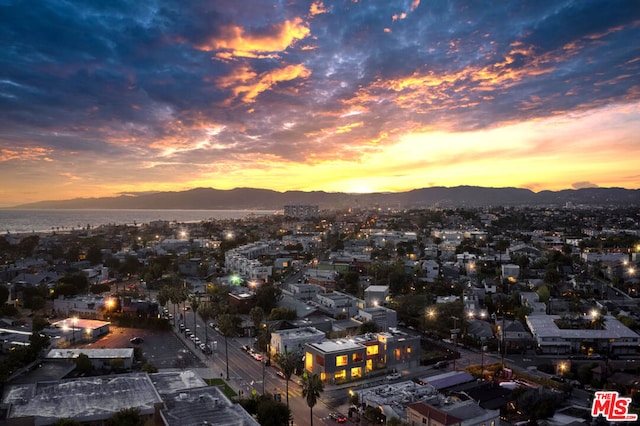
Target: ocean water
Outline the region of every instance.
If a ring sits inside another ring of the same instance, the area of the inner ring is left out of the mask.
[[[52,210],[6,210],[0,209],[0,234],[10,233],[55,232],[83,229],[88,226],[92,228],[107,224],[128,225],[149,223],[158,220],[182,223],[192,223],[207,220],[238,219],[254,216],[262,216],[273,215],[275,211],[251,210],[126,210],[110,209],[106,210],[76,209]]]

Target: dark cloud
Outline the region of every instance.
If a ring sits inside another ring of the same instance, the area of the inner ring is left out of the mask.
[[[151,158],[174,140],[184,147],[207,140],[217,148],[200,147],[174,154],[177,160],[190,161],[252,153],[302,162],[318,151],[328,156],[369,139],[390,140],[398,126],[472,130],[524,119],[546,117],[574,109],[585,110],[613,102],[638,101],[640,64],[634,40],[640,38],[640,7],[635,1],[574,1],[496,2],[424,1],[413,11],[410,2],[324,1],[326,13],[310,16],[311,1],[276,2],[246,1],[115,0],[111,1],[43,2],[7,1],[0,8],[0,130],[0,143],[35,143],[61,150],[84,150],[117,155],[124,145],[148,146]],[[277,74],[289,66],[304,66],[306,71],[289,77]],[[202,128],[214,125],[227,126],[211,137]],[[424,79],[419,84],[398,89],[403,79]],[[358,109],[359,118],[343,119],[349,109]],[[244,43],[248,51],[240,55],[235,50]],[[396,80],[398,85],[385,87],[382,82]],[[233,83],[221,84],[221,79],[233,79]],[[234,77],[243,68],[247,75]]]

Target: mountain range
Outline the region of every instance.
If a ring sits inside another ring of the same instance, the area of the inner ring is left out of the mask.
[[[189,209],[224,210],[247,209],[264,210],[280,210],[286,205],[318,205],[320,209],[363,208],[377,207],[392,208],[466,207],[543,205],[562,206],[570,203],[576,205],[616,205],[621,206],[640,205],[640,190],[619,188],[588,188],[567,190],[534,192],[527,189],[507,187],[503,188],[495,188],[471,186],[459,186],[455,187],[430,187],[401,192],[357,193],[333,193],[321,191],[291,191],[281,192],[263,189],[243,188],[224,190],[209,188],[199,188],[176,192],[160,192],[99,198],[82,198],[54,201],[43,201],[15,206],[16,209]]]

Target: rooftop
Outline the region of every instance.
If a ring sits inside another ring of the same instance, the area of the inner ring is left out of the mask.
[[[180,390],[203,387],[207,386],[206,382],[193,370],[178,370],[174,371],[166,371],[150,374],[150,379],[160,394],[169,394],[174,393]]]
[[[141,414],[153,414],[156,405],[163,402],[146,373],[134,373],[122,375],[71,379],[53,382],[46,382],[18,385],[11,385],[6,388],[2,400],[2,404],[11,404],[6,419],[15,419],[29,417],[34,417],[36,425],[53,423],[56,419],[71,418],[83,422],[89,422],[108,418],[123,409],[134,407],[139,409]]]
[[[533,334],[540,338],[545,337],[558,337],[566,339],[614,339],[633,338],[638,339],[640,336],[632,330],[625,326],[613,316],[606,316],[602,329],[560,329],[554,321],[561,319],[560,315],[532,315],[527,317],[526,321]]]
[[[160,412],[168,426],[210,425],[258,426],[259,424],[238,404],[233,404],[227,399],[219,388],[214,386],[191,389],[165,396],[166,408]]]
[[[88,349],[84,348],[82,349],[52,349],[46,354],[45,358],[50,359],[75,359],[82,353],[93,359],[108,359],[129,358],[133,358],[134,348],[118,348],[96,349]]]

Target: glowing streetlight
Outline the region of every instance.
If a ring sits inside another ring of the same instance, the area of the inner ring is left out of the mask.
[[[242,282],[242,278],[237,274],[233,274],[232,276],[231,274],[230,280],[231,284],[235,286],[239,286]]]
[[[562,362],[558,364],[558,369],[561,377],[562,376],[563,376],[567,369],[567,364],[564,362]]]
[[[72,332],[72,343],[75,343],[75,328],[77,320],[77,317],[72,317],[71,320],[71,325],[70,327],[67,323],[68,320],[65,320],[63,326],[63,330],[68,331],[70,328]]]
[[[106,306],[107,310],[112,310],[115,306],[115,300],[112,298],[110,298],[106,300]]]

